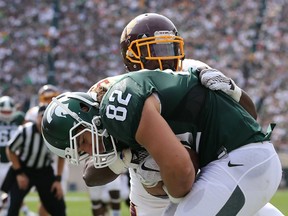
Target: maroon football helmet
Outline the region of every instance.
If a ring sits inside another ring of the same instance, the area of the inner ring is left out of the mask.
[[[182,61],[185,57],[184,50],[184,43],[183,38],[178,35],[178,32],[174,24],[165,16],[154,13],[147,13],[138,16],[128,23],[128,25],[123,30],[120,41],[121,52],[125,66],[128,71],[134,71],[142,69],[149,69],[153,70],[158,68],[162,70],[167,69],[171,69],[175,71],[181,70],[182,66]]]

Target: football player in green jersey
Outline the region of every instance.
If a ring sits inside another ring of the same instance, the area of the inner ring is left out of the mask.
[[[0,168],[1,166],[0,173],[0,186],[2,186],[2,184],[5,178],[10,166],[10,163],[6,155],[6,150],[5,150],[9,140],[13,135],[13,133],[17,130],[18,126],[22,124],[24,121],[24,113],[20,111],[18,111],[15,103],[12,97],[8,96],[3,96],[1,97],[0,98]],[[2,204],[2,194],[3,194],[0,189],[0,210],[1,212]]]
[[[202,62],[191,59],[184,58],[183,38],[180,37],[176,27],[168,18],[162,15],[153,13],[145,13],[136,17],[127,24],[122,33],[120,41],[121,51],[123,61],[128,72],[135,71],[142,69],[171,69],[175,71],[187,71],[190,66],[203,68],[210,67]],[[169,202],[169,200],[155,196],[151,196],[150,193],[154,195],[157,190],[157,186],[152,187],[159,178],[159,173],[147,169],[143,170],[145,164],[150,164],[150,168],[155,169],[152,165],[157,166],[153,158],[149,157],[142,161],[143,166],[138,166],[137,169],[130,168],[129,173],[131,178],[130,205],[130,212],[131,216],[137,215],[138,216],[161,215],[163,211]],[[214,90],[223,90],[242,105],[255,119],[257,116],[256,110],[252,101],[245,92],[238,88],[232,80],[222,76],[216,70],[202,75],[205,84],[210,88]],[[99,184],[95,181],[95,176],[99,176],[99,169],[95,170],[93,164],[87,165],[84,174],[84,179],[87,184]],[[270,204],[268,204],[260,211],[262,216],[264,211],[266,215],[280,215],[277,209]],[[109,81],[105,79],[96,83],[95,87],[100,86],[107,88]],[[194,155],[191,159],[195,162],[198,158]],[[93,87],[88,91],[94,91]],[[90,174],[94,172],[94,176]]]
[[[163,71],[156,73],[152,71],[141,71],[118,76],[115,82],[100,99],[98,94],[76,93],[65,93],[61,95],[50,104],[43,117],[42,131],[50,149],[60,156],[70,158],[77,163],[82,157],[82,152],[85,151],[93,156],[95,168],[107,167],[117,160],[117,153],[122,149],[129,148],[134,151],[146,149],[159,166],[163,184],[171,200],[178,204],[175,215],[244,215],[253,215],[269,201],[276,191],[281,179],[281,165],[273,144],[269,141],[270,133],[265,134],[255,119],[234,100],[222,92],[209,90],[201,85],[197,76],[193,71],[178,73]],[[195,176],[195,169],[188,153],[184,146],[187,146],[197,152],[201,171],[196,181]],[[119,141],[124,145],[115,145],[115,140]],[[209,202],[210,209],[205,208]]]
[[[117,112],[117,109],[116,112]],[[58,149],[56,148],[56,149]],[[121,109],[120,109],[121,110]],[[55,150],[55,149],[54,149]],[[224,151],[225,152],[225,151]],[[76,155],[76,154],[75,154]],[[77,157],[77,156],[76,157]]]
[[[142,69],[158,69],[169,69],[177,71],[183,70],[187,71],[190,66],[198,67],[209,67],[202,62],[191,59],[184,59],[184,42],[182,37],[180,37],[177,29],[171,20],[162,15],[154,13],[146,13],[138,16],[131,20],[124,29],[121,36],[120,41],[121,52],[124,64],[128,72],[135,71]],[[130,188],[130,212],[131,216],[137,215],[138,216],[161,215],[164,210],[169,203],[169,199],[168,198],[153,196],[150,194],[155,194],[157,187],[151,187],[151,185],[155,185],[155,180],[159,179],[159,173],[148,170],[140,169],[143,166],[138,166],[137,173],[136,169],[130,168],[129,171],[131,187]],[[99,169],[95,170],[93,163],[86,166],[83,177],[86,183],[94,185],[95,176],[99,176]],[[108,83],[106,78],[104,83],[100,81],[94,86],[103,85],[105,88],[105,82]],[[239,96],[241,91],[234,91],[233,95]],[[252,114],[256,113],[252,102]],[[148,181],[142,177],[149,175],[149,181]],[[148,160],[154,160],[150,157],[145,160],[145,164]],[[154,174],[156,179],[150,177]],[[93,87],[88,91],[94,91]],[[141,184],[141,180],[146,182]],[[194,161],[198,158],[194,157]],[[91,175],[91,173],[95,173],[95,175]]]

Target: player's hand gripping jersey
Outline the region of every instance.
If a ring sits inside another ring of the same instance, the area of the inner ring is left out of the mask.
[[[108,89],[101,102],[100,107],[100,114],[103,125],[114,138],[127,144],[132,149],[138,149],[142,147],[135,140],[135,134],[138,127],[141,116],[143,106],[145,101],[151,94],[155,93],[159,99],[161,104],[161,114],[184,145],[190,145],[195,151],[199,153],[200,167],[204,166],[211,161],[221,157],[226,152],[249,143],[262,141],[266,139],[265,134],[261,132],[261,127],[238,103],[222,92],[209,90],[201,85],[196,75],[190,72],[177,73],[169,72],[142,71],[118,76],[118,80]],[[206,152],[201,150],[206,148]]]

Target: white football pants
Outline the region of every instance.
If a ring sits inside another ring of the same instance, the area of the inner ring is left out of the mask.
[[[270,216],[283,215],[275,207],[270,204],[266,206],[277,190],[281,180],[282,174],[282,170],[280,161],[272,143],[270,142],[264,142],[262,143],[255,143],[247,145],[232,151],[225,157],[210,163],[202,169],[195,182],[191,190],[175,209],[175,216],[183,216],[187,215],[192,216],[241,216],[264,216],[268,215]],[[172,215],[166,211],[165,215]]]

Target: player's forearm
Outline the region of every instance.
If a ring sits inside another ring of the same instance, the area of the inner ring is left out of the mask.
[[[154,159],[159,166],[161,174],[161,176],[168,191],[173,197],[181,197],[186,195],[191,189],[195,176],[195,171],[189,155],[186,149],[175,135],[163,117],[159,114],[159,102],[151,95],[145,102],[142,112],[142,116],[135,137],[138,143],[144,147]]]
[[[172,163],[176,163],[171,166],[161,170],[160,166],[161,173],[164,183],[169,193],[172,197],[178,198],[183,197],[191,190],[193,183],[195,179],[195,173],[194,168],[190,159],[189,156],[183,155],[182,153],[181,157],[185,157],[188,159],[182,159],[184,158],[178,159],[174,158]]]

